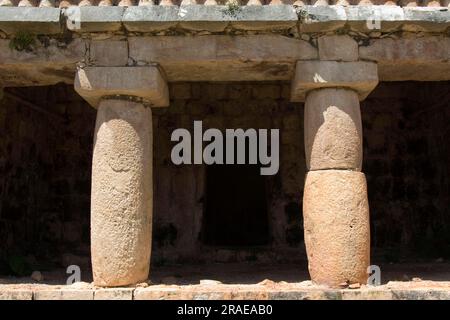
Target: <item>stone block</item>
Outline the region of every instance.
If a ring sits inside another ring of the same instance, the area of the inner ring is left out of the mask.
[[[126,66],[128,62],[128,45],[127,41],[113,40],[106,40],[96,41],[94,40],[90,42],[90,55],[89,64],[97,66]]]
[[[140,37],[129,38],[130,57],[139,63],[158,63],[165,71],[168,81],[231,81],[288,80],[292,78],[293,70],[296,61],[314,59],[318,57],[317,50],[306,41],[274,35],[260,35],[239,37],[223,35],[215,36],[187,37],[180,36]]]
[[[427,81],[441,81],[450,80],[450,41],[449,37],[428,37],[408,39],[380,39],[372,40],[368,46],[361,46],[359,49],[361,59],[376,61],[378,65],[378,71],[380,80],[387,81],[402,81],[406,80]]]
[[[443,290],[428,288],[416,288],[412,289],[392,289],[392,296],[393,300],[450,300],[450,292],[447,290]]]
[[[311,90],[322,88],[338,87],[351,89],[357,92],[360,100],[364,100],[375,87],[378,83],[378,79],[377,64],[370,62],[364,62],[360,61],[356,62],[315,61],[299,61],[296,65],[296,70],[294,78],[292,82],[292,93],[291,100],[301,102],[305,101],[306,95]]]
[[[450,25],[450,10],[441,10],[441,8],[431,7],[407,7],[403,8],[405,17],[405,22],[401,28],[406,31],[417,32],[423,31],[428,32],[444,32]]]
[[[299,28],[301,32],[309,33],[322,32],[334,31],[345,26],[347,17],[345,7],[341,6],[306,6],[296,8],[297,12],[298,18],[300,22]]]
[[[122,22],[124,26],[128,31],[137,32],[156,32],[174,27],[178,24],[178,20],[179,8],[176,6],[132,6],[126,8],[122,18]]]
[[[66,27],[70,30],[78,33],[97,32],[114,32],[120,30],[122,26],[122,18],[125,8],[120,6],[83,6],[79,7],[71,7],[64,9],[64,15]]]
[[[392,300],[393,296],[391,291],[386,289],[378,289],[374,288],[376,289],[364,289],[356,290],[348,289],[342,290],[342,299],[345,300]]]
[[[343,169],[361,171],[363,154],[362,125],[360,107],[356,92],[351,90],[330,88],[315,90],[309,93],[306,99],[304,115],[305,126],[305,144],[306,162],[308,170]]]
[[[171,287],[152,286],[147,288],[136,288],[134,292],[134,300],[181,300],[179,299],[188,300],[192,300],[194,296],[194,292],[191,290],[182,290],[178,287],[175,286]]]
[[[389,32],[400,30],[405,18],[403,9],[398,6],[349,6],[345,8],[347,19],[347,24],[351,30],[362,32],[376,31]]]
[[[350,61],[354,61],[358,60],[358,44],[354,39],[347,35],[333,35],[329,36],[323,36],[319,37],[318,41],[319,53],[320,60]]]
[[[178,16],[179,26],[184,29],[198,31],[221,32],[225,30],[229,23],[228,19],[224,15],[222,11],[224,6],[207,6],[201,5],[191,4],[189,5],[180,5]]]
[[[440,61],[450,60],[450,38],[434,36],[435,37],[427,37],[407,39],[391,39],[389,38],[372,40],[368,46],[361,46],[359,49],[361,59],[370,60],[382,63],[411,63],[409,64],[434,63]]]
[[[28,32],[34,34],[58,34],[62,32],[61,21],[60,23],[61,10],[57,8],[46,8],[24,7],[0,7],[0,29],[7,34],[13,34],[19,31],[24,32]]]
[[[32,300],[33,298],[33,292],[30,290],[22,290],[16,289],[18,290],[12,289],[5,289],[0,287],[0,300]]]
[[[298,17],[295,8],[291,5],[278,4],[280,5],[262,6],[241,6],[239,10],[233,14],[228,14],[227,6],[222,6],[221,11],[223,19],[229,19],[233,28],[244,30],[272,30],[289,29],[296,26],[298,22]]]
[[[342,300],[341,293],[337,290],[332,290],[328,289],[322,290],[312,289],[294,290],[290,290],[282,291],[281,290],[273,291],[269,291],[268,296],[269,300]]]
[[[343,283],[367,283],[367,268],[370,264],[370,238],[369,211],[366,181],[363,173],[344,170],[321,170],[308,172],[305,183],[303,203],[304,228],[305,232],[305,244],[309,263],[308,267],[311,278],[314,283],[336,287]]]
[[[147,67],[87,67],[78,70],[75,81],[75,91],[79,93],[82,97],[94,107],[97,107],[102,97],[118,95],[132,96],[141,98],[155,107],[169,106],[168,86],[157,67],[149,66]]]
[[[132,288],[104,288],[106,289],[101,289],[95,290],[94,295],[94,300],[132,300],[133,298],[133,293],[134,289]]]
[[[78,290],[60,289],[52,289],[48,290],[44,289],[45,290],[36,290],[34,294],[34,300],[93,300],[94,296],[94,291],[91,289]]]

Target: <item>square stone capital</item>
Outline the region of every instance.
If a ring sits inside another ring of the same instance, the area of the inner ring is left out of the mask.
[[[360,61],[354,62],[320,61],[298,61],[296,65],[295,75],[292,82],[291,93],[291,100],[297,102],[304,102],[306,98],[306,94],[311,90],[323,88],[347,88],[356,91],[360,100],[364,100],[375,87],[378,83],[378,72],[376,63]]]
[[[164,107],[169,105],[169,96],[167,83],[156,66],[144,66],[142,67],[87,67],[78,69],[75,80],[75,91],[79,94],[92,106],[96,109],[102,97],[111,96],[129,96],[139,98],[155,107]]]

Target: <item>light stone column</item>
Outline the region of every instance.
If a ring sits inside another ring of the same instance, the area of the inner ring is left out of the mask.
[[[367,268],[370,263],[370,238],[369,209],[365,176],[361,173],[363,148],[361,114],[359,101],[367,96],[377,83],[376,65],[372,63],[357,62],[312,61],[297,63],[296,76],[293,82],[292,97],[294,101],[305,101],[305,150],[308,173],[305,181],[303,205],[305,244],[307,250],[309,273],[314,283],[336,287],[346,284],[360,283],[364,284],[367,280]]]
[[[91,253],[94,281],[96,285],[105,286],[118,286],[132,284],[144,281],[148,278],[151,246],[152,214],[152,196],[153,192],[152,177],[152,116],[150,107],[146,107],[141,103],[132,102],[123,100],[108,99],[101,101],[98,107],[95,132],[92,171],[91,220]]]
[[[152,164],[152,116],[151,107],[168,106],[168,94],[167,85],[155,67],[92,67],[79,70],[75,82],[75,90],[98,110],[95,132],[92,171],[91,226],[91,253],[94,284],[100,286],[123,286],[145,281],[149,274],[151,247],[153,197]]]

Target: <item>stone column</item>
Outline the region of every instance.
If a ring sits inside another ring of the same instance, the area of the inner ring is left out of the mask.
[[[152,67],[92,67],[79,70],[75,82],[75,90],[98,110],[95,132],[92,171],[91,224],[91,252],[94,283],[100,286],[124,286],[144,281],[148,278],[150,262],[152,223],[153,190],[152,173],[152,119],[151,106],[166,106],[168,102],[168,92],[166,83],[156,68]]]
[[[293,101],[305,101],[305,146],[307,169],[303,202],[304,229],[310,276],[314,283],[337,287],[343,284],[367,283],[367,268],[370,263],[370,240],[369,209],[365,176],[361,172],[363,147],[361,118],[359,101],[365,98],[378,83],[377,68],[374,63],[362,62],[311,61],[297,63],[292,95]]]

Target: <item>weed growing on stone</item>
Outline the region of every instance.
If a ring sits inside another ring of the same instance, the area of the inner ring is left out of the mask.
[[[9,45],[10,49],[18,51],[24,51],[29,52],[33,51],[35,44],[35,36],[30,33],[22,31],[18,31],[10,41]]]
[[[222,10],[222,13],[225,15],[235,18],[237,18],[239,14],[242,10],[239,4],[236,0],[232,0],[227,2],[227,8]]]

